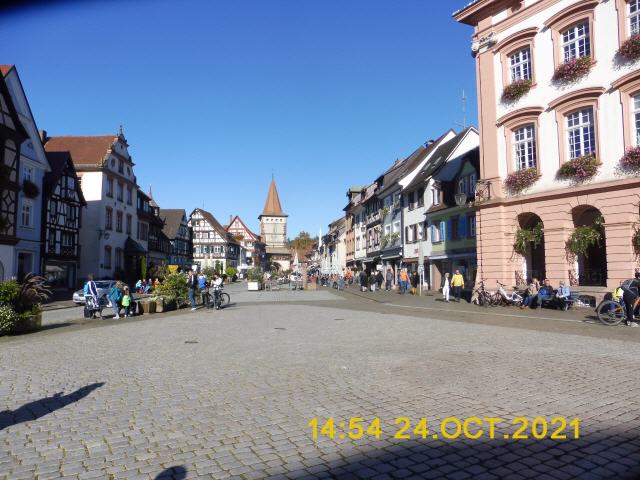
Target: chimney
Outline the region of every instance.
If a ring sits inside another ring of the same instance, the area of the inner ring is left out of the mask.
[[[48,139],[47,132],[47,131],[42,129],[38,132],[42,143],[45,144]]]
[[[229,215],[229,224],[230,226],[233,219],[233,215]]]

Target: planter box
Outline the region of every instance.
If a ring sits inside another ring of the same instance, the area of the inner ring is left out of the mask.
[[[152,314],[156,312],[156,302],[154,301],[143,301],[145,302],[140,302],[140,306],[142,310],[143,314]]]
[[[257,291],[261,290],[261,286],[260,282],[256,282],[250,281],[247,283],[248,287],[248,291]]]
[[[14,327],[11,333],[23,333],[28,332],[39,329],[42,324],[42,313],[30,316],[26,319],[18,321]]]

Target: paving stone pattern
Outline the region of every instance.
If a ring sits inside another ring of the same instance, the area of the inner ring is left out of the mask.
[[[637,343],[526,330],[305,305],[239,303],[232,308],[216,312],[156,316],[141,321],[18,337],[0,341],[0,479],[94,478],[133,479],[232,478],[347,478],[522,479],[640,479],[640,378]],[[430,424],[449,416],[548,417],[581,418],[580,440],[549,441],[462,440],[393,440],[395,417],[429,418]],[[314,417],[348,421],[349,417],[382,418],[382,438],[312,440],[307,423]]]

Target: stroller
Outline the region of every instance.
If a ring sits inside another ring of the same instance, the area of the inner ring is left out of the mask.
[[[84,314],[84,318],[88,318],[92,319],[96,318],[96,313],[102,320],[102,311],[106,306],[106,302],[104,298],[98,299],[91,295],[87,295],[85,298]]]

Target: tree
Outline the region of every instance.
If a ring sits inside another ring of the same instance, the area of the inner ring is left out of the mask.
[[[309,233],[305,231],[301,231],[294,239],[289,241],[289,248],[297,250],[305,250],[309,248],[316,243],[316,239],[312,237]]]

